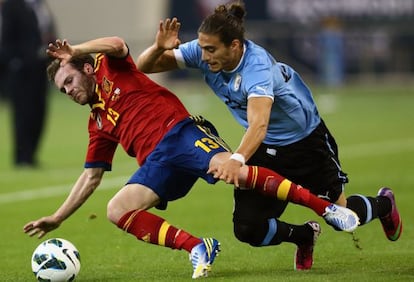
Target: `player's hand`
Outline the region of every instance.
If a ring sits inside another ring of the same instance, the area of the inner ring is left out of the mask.
[[[228,160],[222,164],[218,165],[215,167],[210,167],[210,168],[207,173],[209,173],[213,174],[213,177],[224,181],[228,184],[232,184],[232,183],[237,187],[239,187],[239,182],[240,168],[242,167],[242,163],[236,160],[230,159]]]
[[[28,223],[23,227],[23,231],[26,233],[31,237],[37,234],[37,238],[42,238],[45,234],[59,227],[60,223],[55,218],[51,216],[47,216],[34,221]]]
[[[74,55],[75,51],[72,47],[67,41],[68,40],[63,40],[57,39],[54,43],[50,43],[47,48],[46,53],[51,57],[61,60],[61,64],[62,66],[66,64],[72,57]]]
[[[181,42],[178,37],[178,33],[181,25],[180,21],[179,23],[176,17],[172,19],[168,18],[163,21],[160,21],[159,28],[159,29],[156,36],[156,45],[160,48],[164,50],[170,50],[178,47]]]

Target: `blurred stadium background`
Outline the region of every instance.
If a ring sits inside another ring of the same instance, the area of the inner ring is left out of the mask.
[[[316,82],[335,85],[351,80],[394,79],[409,78],[414,70],[414,12],[414,0],[244,0],[248,11],[246,19],[247,36],[270,50],[277,59],[293,65],[304,75],[308,76]],[[90,0],[86,2],[79,0],[68,1],[58,0],[48,0],[56,19],[60,36],[64,37],[76,42],[100,36],[113,35],[120,35],[129,42],[132,52],[136,54],[152,43],[159,19],[177,16],[182,24],[181,37],[183,41],[195,38],[197,28],[203,17],[212,11],[217,4],[229,2],[221,0],[158,0],[148,1],[120,0],[114,5],[112,0]]]
[[[221,239],[223,251],[211,279],[222,281],[358,281],[414,281],[413,261],[414,221],[412,210],[414,176],[412,172],[414,153],[413,111],[414,99],[414,0],[245,0],[248,14],[246,20],[247,37],[256,41],[271,51],[276,59],[294,66],[310,84],[321,112],[339,142],[344,169],[350,174],[351,182],[347,187],[347,193],[375,194],[380,185],[390,185],[396,188],[400,211],[404,218],[404,233],[397,243],[389,243],[382,234],[379,221],[360,228],[357,235],[364,250],[356,250],[349,235],[336,232],[324,225],[324,234],[318,242],[314,270],[310,273],[296,273],[292,271],[293,246],[288,244],[275,248],[254,249],[237,241],[233,236],[231,222],[232,188],[221,183],[211,187],[200,181],[187,198],[172,203],[163,216],[178,226],[187,228],[197,234],[211,234]],[[0,259],[1,281],[29,281],[33,278],[29,262],[31,253],[40,241],[29,238],[20,230],[25,222],[52,212],[62,201],[82,169],[87,139],[86,121],[88,109],[75,104],[55,91],[51,93],[47,126],[39,154],[41,165],[39,170],[15,170],[11,160],[11,128],[10,111],[7,101],[0,101],[0,223],[3,228],[0,243],[2,254]],[[106,203],[136,168],[136,162],[118,149],[113,172],[107,174],[99,190],[84,206],[57,230],[47,236],[68,238],[82,251],[83,259],[80,281],[181,281],[189,276],[189,265],[183,252],[172,252],[137,242],[134,238],[123,234],[105,220]],[[134,56],[152,43],[160,20],[166,17],[178,16],[182,24],[181,37],[183,41],[195,38],[197,28],[203,16],[219,4],[228,1],[210,0],[86,0],[47,0],[56,20],[59,36],[76,43],[102,36],[118,35],[126,39]],[[242,131],[222,104],[214,98],[197,71],[180,71],[167,74],[151,76],[176,92],[193,114],[202,114],[215,123],[227,142],[234,148],[238,145]],[[283,219],[298,223],[316,216],[308,210],[291,205]],[[91,215],[97,215],[96,219],[90,221]]]

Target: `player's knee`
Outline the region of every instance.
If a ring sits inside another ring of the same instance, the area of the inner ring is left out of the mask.
[[[263,238],[258,237],[257,227],[255,224],[239,223],[235,223],[234,226],[234,234],[237,239],[242,242],[250,244],[252,246],[260,246]]]
[[[122,215],[120,215],[119,210],[119,206],[114,198],[113,198],[108,202],[107,207],[107,216],[108,220],[115,224],[117,224]]]

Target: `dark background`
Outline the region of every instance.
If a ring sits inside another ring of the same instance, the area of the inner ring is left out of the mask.
[[[271,52],[276,59],[287,63],[293,66],[301,73],[312,77],[325,84],[339,84],[348,79],[366,77],[392,77],[396,76],[405,77],[410,76],[414,70],[414,11],[414,0],[260,0],[244,0],[247,11],[246,20],[246,37],[261,45]],[[182,23],[181,34],[182,41],[194,39],[199,25],[203,17],[212,12],[217,3],[226,3],[226,1],[214,1],[172,0],[169,17],[177,16]]]

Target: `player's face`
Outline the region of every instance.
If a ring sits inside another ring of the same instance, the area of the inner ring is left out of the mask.
[[[92,102],[95,95],[94,88],[95,82],[93,77],[92,66],[85,64],[84,72],[81,72],[68,63],[60,67],[55,76],[55,83],[58,88],[62,93],[66,94],[75,102],[81,105],[84,105]],[[87,70],[91,68],[91,71]]]
[[[241,58],[243,50],[242,45],[239,40],[234,40],[230,46],[225,46],[218,36],[202,33],[198,33],[198,43],[201,48],[202,52],[202,60],[208,64],[209,70],[213,72],[226,71],[230,71],[236,68]]]

